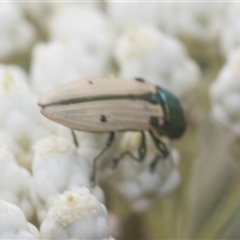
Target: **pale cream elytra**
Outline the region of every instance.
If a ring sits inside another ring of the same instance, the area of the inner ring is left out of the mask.
[[[153,85],[140,79],[131,78],[127,79],[109,78],[97,78],[95,79],[87,79],[71,82],[60,86],[48,92],[41,97],[38,103],[41,108],[42,114],[49,119],[76,130],[94,132],[103,132],[124,131],[128,130],[137,131],[151,130],[153,127],[151,121],[152,116],[158,123],[160,127],[164,121],[164,113],[161,105],[153,103],[149,101],[143,100],[140,96],[156,94],[156,87]]]
[[[112,95],[110,96],[119,95],[123,95],[123,96],[135,94],[136,95],[151,93],[156,93],[156,89],[155,86],[147,82],[140,82],[133,78],[116,78],[110,77],[112,78],[103,78],[83,79],[71,82],[61,85],[46,93],[40,98],[38,104],[43,107],[54,102],[58,102],[64,100],[88,97],[93,97],[103,95]]]

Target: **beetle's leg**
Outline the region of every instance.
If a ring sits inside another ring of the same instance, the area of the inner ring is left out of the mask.
[[[169,154],[170,153],[165,143],[163,142],[158,138],[154,135],[152,131],[149,131],[150,134],[155,144],[155,145],[160,152],[162,153],[164,158],[166,158]]]
[[[156,155],[158,156],[155,156],[151,163],[149,167],[151,173],[155,172],[158,161],[162,159],[163,159],[167,158],[161,155]],[[173,154],[169,153],[170,161],[172,168],[174,165],[174,161],[172,157],[172,155]]]
[[[95,185],[95,181],[96,169],[96,165],[97,161],[104,153],[111,145],[113,143],[114,137],[114,132],[110,132],[106,145],[101,151],[94,159],[93,162],[92,171],[91,178],[91,182],[93,186]]]
[[[120,154],[117,158],[113,159],[113,163],[112,167],[113,169],[116,168],[120,160],[124,158],[125,156],[129,155],[132,159],[137,161],[141,161],[145,158],[146,154],[146,141],[145,134],[142,130],[141,132],[141,140],[138,150],[138,157],[135,157],[130,151],[126,151]]]
[[[71,131],[74,143],[77,149],[79,146],[76,135],[73,129],[71,129]]]
[[[147,149],[146,144],[146,139],[145,134],[142,130],[141,132],[141,140],[138,151],[139,157],[139,161],[141,161],[145,158],[146,154],[146,147]]]
[[[119,161],[123,159],[124,157],[128,155],[133,159],[137,161],[141,161],[140,160],[139,158],[134,156],[130,151],[126,151],[122,153],[116,158],[114,159],[113,160],[112,168],[115,169],[119,163]]]
[[[156,155],[152,161],[149,167],[151,173],[155,172],[156,167],[159,160],[163,158],[163,156],[157,155]]]
[[[171,152],[170,151],[164,142],[163,142],[152,133],[154,132],[149,131],[155,144],[155,145],[160,152],[162,153],[162,155],[158,155],[155,157],[150,165],[150,171],[153,172],[155,171],[157,164],[160,159],[165,159],[169,156],[170,157],[170,161],[173,166],[174,164],[174,163]]]

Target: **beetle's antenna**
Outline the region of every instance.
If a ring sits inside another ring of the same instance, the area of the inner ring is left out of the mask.
[[[113,133],[115,132],[110,132],[106,145],[96,157],[94,158],[93,162],[92,171],[91,180],[92,186],[95,186],[96,184],[96,178],[95,180],[96,174],[96,165],[97,161],[104,153],[112,144],[114,139],[115,134]]]

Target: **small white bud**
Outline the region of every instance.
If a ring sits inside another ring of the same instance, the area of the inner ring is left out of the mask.
[[[108,220],[107,211],[104,205],[101,204],[90,192],[87,188],[76,188],[71,191],[67,191],[65,192],[54,200],[52,206],[49,211],[47,216],[43,222],[41,226],[41,237],[47,239],[51,238],[58,239],[62,239],[63,236],[66,239],[70,239],[74,238],[81,239],[109,239],[108,228]]]

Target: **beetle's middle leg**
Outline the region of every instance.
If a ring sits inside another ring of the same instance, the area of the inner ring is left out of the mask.
[[[156,137],[152,131],[149,131],[150,134],[155,144],[155,145],[159,151],[160,151],[161,155],[158,155],[155,157],[150,165],[150,171],[153,172],[154,172],[155,169],[159,160],[162,159],[166,159],[170,154],[170,159],[173,164],[173,161],[172,156],[168,148],[164,142],[162,141],[157,137]]]
[[[92,185],[95,185],[95,181],[96,169],[96,165],[97,161],[104,153],[112,144],[114,139],[115,134],[113,133],[115,132],[110,132],[107,142],[105,146],[98,155],[94,158],[93,163],[92,169],[91,180]]]
[[[116,168],[120,160],[124,158],[124,157],[128,155],[129,156],[134,160],[138,161],[142,161],[145,158],[146,154],[146,139],[145,134],[142,130],[141,132],[141,140],[138,150],[138,157],[134,156],[130,151],[125,151],[118,156],[117,158],[113,159],[113,163],[112,168]]]
[[[155,144],[155,145],[157,148],[162,154],[164,158],[168,156],[170,152],[169,151],[169,150],[164,142],[162,141],[157,137],[156,137],[152,131],[149,131],[150,134]]]

